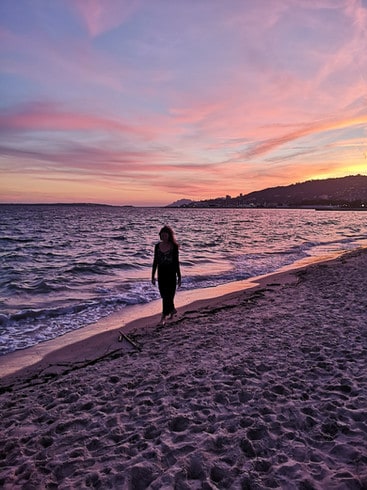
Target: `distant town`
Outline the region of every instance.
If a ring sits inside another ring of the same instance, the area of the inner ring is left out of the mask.
[[[286,186],[273,187],[247,194],[241,194],[236,197],[227,196],[204,200],[194,201],[183,199],[175,202],[166,207],[193,208],[306,208],[351,210],[349,209],[367,210],[367,176],[359,175],[334,178],[319,180],[313,180]]]

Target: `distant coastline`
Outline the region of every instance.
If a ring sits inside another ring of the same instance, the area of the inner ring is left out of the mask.
[[[130,205],[116,205],[100,203],[86,203],[82,202],[82,203],[77,202],[73,203],[62,203],[59,202],[55,203],[0,203],[0,206],[36,206],[43,207],[47,206],[70,207],[76,206],[83,207],[97,207],[95,206],[104,207],[112,207],[133,208],[136,206]]]
[[[262,205],[256,206],[237,206],[233,205],[219,206],[208,205],[192,206],[174,206],[170,205],[166,206],[163,205],[159,206],[144,206],[122,205],[118,205],[95,203],[79,203],[74,203],[0,203],[0,207],[4,206],[23,207],[21,206],[44,207],[96,207],[113,208],[142,209],[146,208],[169,209],[191,210],[196,209],[244,209],[248,210],[269,209],[289,210],[293,209],[323,211],[367,211],[367,206],[355,207],[320,205],[315,204],[311,206],[307,205],[293,206],[270,205],[266,206]]]
[[[180,199],[168,205],[130,205],[80,202],[68,203],[59,202],[51,203],[0,203],[0,205],[13,206],[59,206],[68,207],[77,206],[90,207],[95,206],[129,208],[168,208],[191,209],[201,208],[257,209],[261,208],[272,209],[308,209],[342,211],[365,211],[367,207],[367,175],[355,175],[336,178],[314,180],[283,186],[274,187],[252,192],[248,194],[241,194],[235,197],[227,196],[196,201],[188,199]]]

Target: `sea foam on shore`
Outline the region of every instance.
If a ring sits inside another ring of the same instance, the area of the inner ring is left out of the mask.
[[[141,351],[126,343],[121,350],[89,363],[58,362],[58,371],[34,372],[33,376],[1,381],[1,431],[5,442],[0,450],[1,486],[6,489],[23,488],[213,489],[217,488],[248,489],[280,488],[293,489],[362,489],[367,488],[367,301],[366,295],[367,250],[360,250],[343,256],[336,260],[310,266],[293,274],[293,281],[282,281],[281,275],[269,279],[259,288],[242,292],[195,309],[188,308],[164,328],[154,327],[132,330],[131,335],[142,347]]]

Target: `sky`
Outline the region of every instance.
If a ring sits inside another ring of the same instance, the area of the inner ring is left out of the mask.
[[[118,205],[161,206],[183,199],[197,200],[243,194],[270,187],[317,179],[367,173],[367,0],[0,0],[0,202],[23,203],[88,202]]]

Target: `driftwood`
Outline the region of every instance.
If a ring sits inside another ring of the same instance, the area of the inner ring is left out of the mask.
[[[143,349],[135,342],[129,337],[125,334],[123,332],[119,331],[119,335],[118,340],[120,342],[124,339],[128,342],[136,349],[140,351]]]

